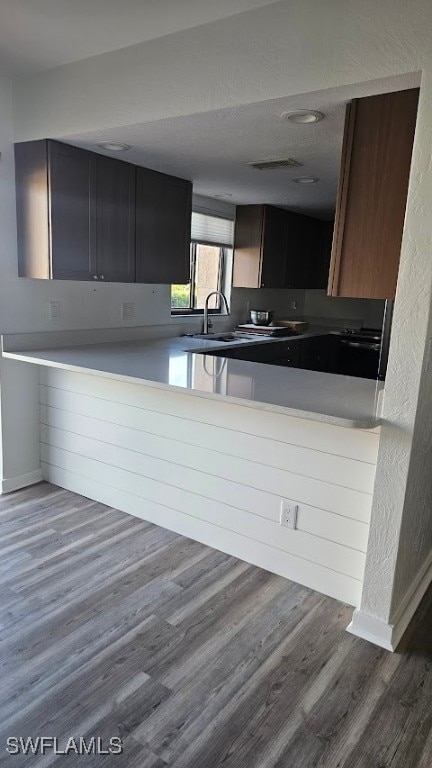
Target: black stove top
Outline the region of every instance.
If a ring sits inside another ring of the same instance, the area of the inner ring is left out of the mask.
[[[373,342],[381,343],[382,333],[381,329],[369,328],[345,328],[341,333],[341,337],[347,337],[354,338],[358,341]]]

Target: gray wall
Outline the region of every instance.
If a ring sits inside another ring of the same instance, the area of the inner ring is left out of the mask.
[[[231,305],[232,319],[236,324],[240,322],[251,322],[248,315],[249,309],[271,310],[275,312],[276,317],[290,317],[294,318],[303,316],[304,310],[304,290],[257,289],[233,288],[231,292]],[[296,305],[296,308],[293,307],[293,301]]]
[[[369,327],[379,328],[382,326],[384,307],[384,302],[377,300],[338,298],[328,297],[325,290],[305,290],[304,315],[313,318],[326,318],[330,320],[346,319],[348,321]]]
[[[248,309],[269,309],[275,312],[276,317],[305,318],[312,324],[323,325],[345,325],[375,327],[381,328],[385,302],[365,299],[349,299],[328,297],[325,290],[290,290],[248,289],[234,288],[231,295],[231,308],[235,322],[242,322],[247,321]],[[293,303],[297,304],[295,309]]]

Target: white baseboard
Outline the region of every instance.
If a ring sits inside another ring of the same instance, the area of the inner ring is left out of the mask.
[[[1,495],[9,493],[40,482],[43,480],[42,471],[43,470],[39,469],[22,475],[10,478],[5,478],[1,480],[0,491]]]
[[[432,582],[432,551],[431,551],[394,614],[391,621],[386,622],[368,615],[358,609],[354,610],[353,619],[347,629],[350,633],[367,640],[390,651],[395,651],[429,586]]]
[[[393,635],[394,627],[387,623],[362,612],[360,609],[355,609],[351,623],[347,626],[347,631],[356,636],[366,640],[387,650],[394,651],[396,646],[393,643]]]

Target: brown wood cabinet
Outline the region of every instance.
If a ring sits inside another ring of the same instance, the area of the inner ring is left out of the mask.
[[[347,108],[345,129],[328,291],[330,295],[337,296],[380,299],[390,299],[395,297],[409,176],[418,102],[418,88],[354,100]]]
[[[325,223],[313,218],[268,205],[237,206],[234,245],[233,286],[255,288],[323,288],[327,286],[329,257],[324,248]],[[323,258],[326,262],[323,269]]]
[[[42,140],[15,144],[15,155],[17,208],[18,270],[20,276],[33,278],[83,280],[100,280],[116,282],[170,283],[185,282],[189,279],[189,261],[192,184],[186,181],[152,171],[109,157],[51,140]]]

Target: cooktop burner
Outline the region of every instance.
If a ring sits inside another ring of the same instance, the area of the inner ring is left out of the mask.
[[[381,341],[382,333],[381,329],[367,328],[345,328],[341,335],[351,336],[360,339],[364,339],[364,340],[380,342]]]

